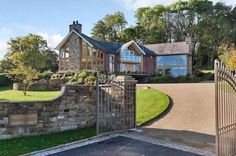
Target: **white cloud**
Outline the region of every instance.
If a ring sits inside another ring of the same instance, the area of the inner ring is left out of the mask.
[[[158,1],[160,4],[160,1],[156,0],[116,0],[122,5],[123,5],[128,9],[136,10],[136,9],[141,7],[152,6],[156,4],[158,4]]]
[[[3,58],[7,51],[8,46],[7,45],[7,41],[11,39],[9,38],[14,38],[18,36],[23,36],[29,34],[27,33],[32,33],[37,34],[41,36],[46,40],[47,40],[48,46],[53,49],[54,49],[57,44],[63,39],[63,36],[56,31],[56,29],[49,27],[39,27],[31,25],[27,25],[13,24],[15,25],[7,26],[0,26],[0,60]]]
[[[1,38],[9,35],[13,33],[13,30],[8,28],[4,26],[0,26],[0,34]]]
[[[47,40],[49,48],[50,47],[51,48],[55,48],[63,38],[63,36],[62,35],[57,33],[55,34],[50,34],[43,32],[37,32],[39,33],[35,33],[41,36],[46,40]]]
[[[0,41],[0,60],[3,58],[7,51],[8,46],[6,41]]]
[[[41,36],[46,40],[47,40],[48,46],[53,49],[56,47],[63,38],[63,36],[62,35],[57,33],[53,34],[51,34],[44,32],[37,32],[39,33],[35,33]],[[3,58],[7,51],[8,46],[7,44],[7,40],[0,40],[0,60],[3,59]]]
[[[126,8],[128,9],[135,10],[138,8],[143,7],[152,6],[158,4],[167,5],[177,1],[178,0],[115,0],[117,1]],[[213,0],[213,2],[218,2],[220,1],[226,3],[227,5],[231,5],[235,6],[236,5],[236,1],[234,0]]]

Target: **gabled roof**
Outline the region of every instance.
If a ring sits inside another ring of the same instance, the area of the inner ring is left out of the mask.
[[[190,43],[186,42],[175,42],[173,43],[169,43],[153,44],[149,44],[145,45],[148,49],[154,52],[155,52],[156,55],[163,55],[180,54],[191,54],[190,45]]]
[[[110,53],[115,54],[119,52],[124,48],[126,48],[132,44],[134,44],[144,55],[151,56],[155,56],[156,54],[144,46],[138,44],[134,41],[133,40],[128,42],[124,44],[116,42],[99,41],[92,38],[86,35],[75,30],[72,30],[57,46],[55,49],[59,50],[67,41],[69,37],[72,33],[74,33],[81,37],[84,41],[88,43],[90,46],[95,47],[103,51]]]
[[[120,51],[124,49],[127,49],[129,46],[134,45],[142,54],[146,55],[145,51],[143,50],[145,49],[143,49],[133,40],[128,42],[124,44],[123,44],[119,50]]]
[[[67,36],[63,38],[63,40],[54,48],[57,50],[59,50],[67,41],[70,35],[73,33],[77,34],[79,36],[84,39],[84,41],[85,41],[91,46],[93,45],[91,44],[84,38],[83,38],[84,37],[80,35],[77,31],[73,30],[71,32],[67,34]]]
[[[115,54],[122,45],[121,43],[113,42],[100,41],[93,39],[90,37],[82,33],[75,31],[77,30],[72,30],[56,47],[55,49],[59,50],[67,41],[69,37],[72,33],[74,33],[81,37],[84,41],[88,43],[90,46],[95,47],[101,50],[106,52],[113,53]]]
[[[146,47],[146,46],[138,44],[141,49],[143,49],[143,51],[144,51],[146,56],[156,56],[156,53],[155,53]]]
[[[93,39],[90,37],[82,33],[79,33],[82,37],[83,38],[87,41],[92,45],[97,48],[103,51],[115,54],[122,45],[121,43],[116,42],[112,42],[100,41]]]
[[[132,44],[134,44],[144,55],[149,56],[165,55],[180,54],[191,54],[190,45],[190,43],[188,42],[178,42],[170,43],[152,44],[142,45],[138,44],[134,41],[133,40],[123,44],[121,43],[115,42],[99,41],[92,38],[82,33],[75,30],[72,30],[58,45],[55,49],[59,50],[67,41],[69,37],[72,33],[74,33],[81,37],[84,41],[88,43],[90,46],[95,47],[105,52],[115,54],[119,52],[123,49],[128,47]]]

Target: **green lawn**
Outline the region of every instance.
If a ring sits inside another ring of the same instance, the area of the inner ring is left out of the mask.
[[[60,91],[42,91],[44,92],[37,91],[39,92],[31,91],[27,91],[27,96],[24,96],[23,92],[21,91],[15,91],[10,87],[0,87],[0,100],[18,101],[25,101],[40,100],[38,101],[48,100],[52,99],[58,96]]]
[[[146,89],[142,88],[138,88],[137,91],[137,110],[136,119],[138,124],[142,124],[156,117],[161,114],[164,110],[166,110],[169,104],[169,99],[167,95],[159,91],[152,88]]]
[[[94,127],[90,128],[80,129],[66,131],[64,132],[49,134],[40,135],[38,136],[24,137],[13,139],[9,139],[0,141],[0,155],[3,156],[15,156],[21,154],[44,149],[62,144],[68,143],[79,140],[91,137],[96,135],[96,131]]]

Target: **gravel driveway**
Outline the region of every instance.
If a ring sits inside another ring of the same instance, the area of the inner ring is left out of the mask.
[[[205,147],[206,144],[214,145],[215,125],[215,115],[214,108],[215,104],[214,89],[214,83],[183,83],[181,84],[138,84],[137,87],[149,86],[165,93],[172,99],[173,103],[168,113],[162,117],[154,121],[143,127],[144,131],[142,134],[149,137],[168,140],[189,144],[193,144],[193,146]]]

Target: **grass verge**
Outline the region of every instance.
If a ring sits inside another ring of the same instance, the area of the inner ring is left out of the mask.
[[[3,156],[15,156],[21,154],[28,153],[34,151],[40,150],[55,146],[62,144],[68,143],[91,137],[96,135],[96,131],[94,127],[90,127],[92,128],[87,128],[81,129],[71,130],[63,132],[49,134],[45,134],[36,136],[24,137],[12,139],[2,140],[0,142],[0,155]]]
[[[146,88],[138,88],[137,91],[137,97],[136,115],[136,119],[138,124],[140,125],[145,123],[156,117],[166,110],[169,104],[169,97],[165,94],[159,91],[152,88],[144,89]]]

